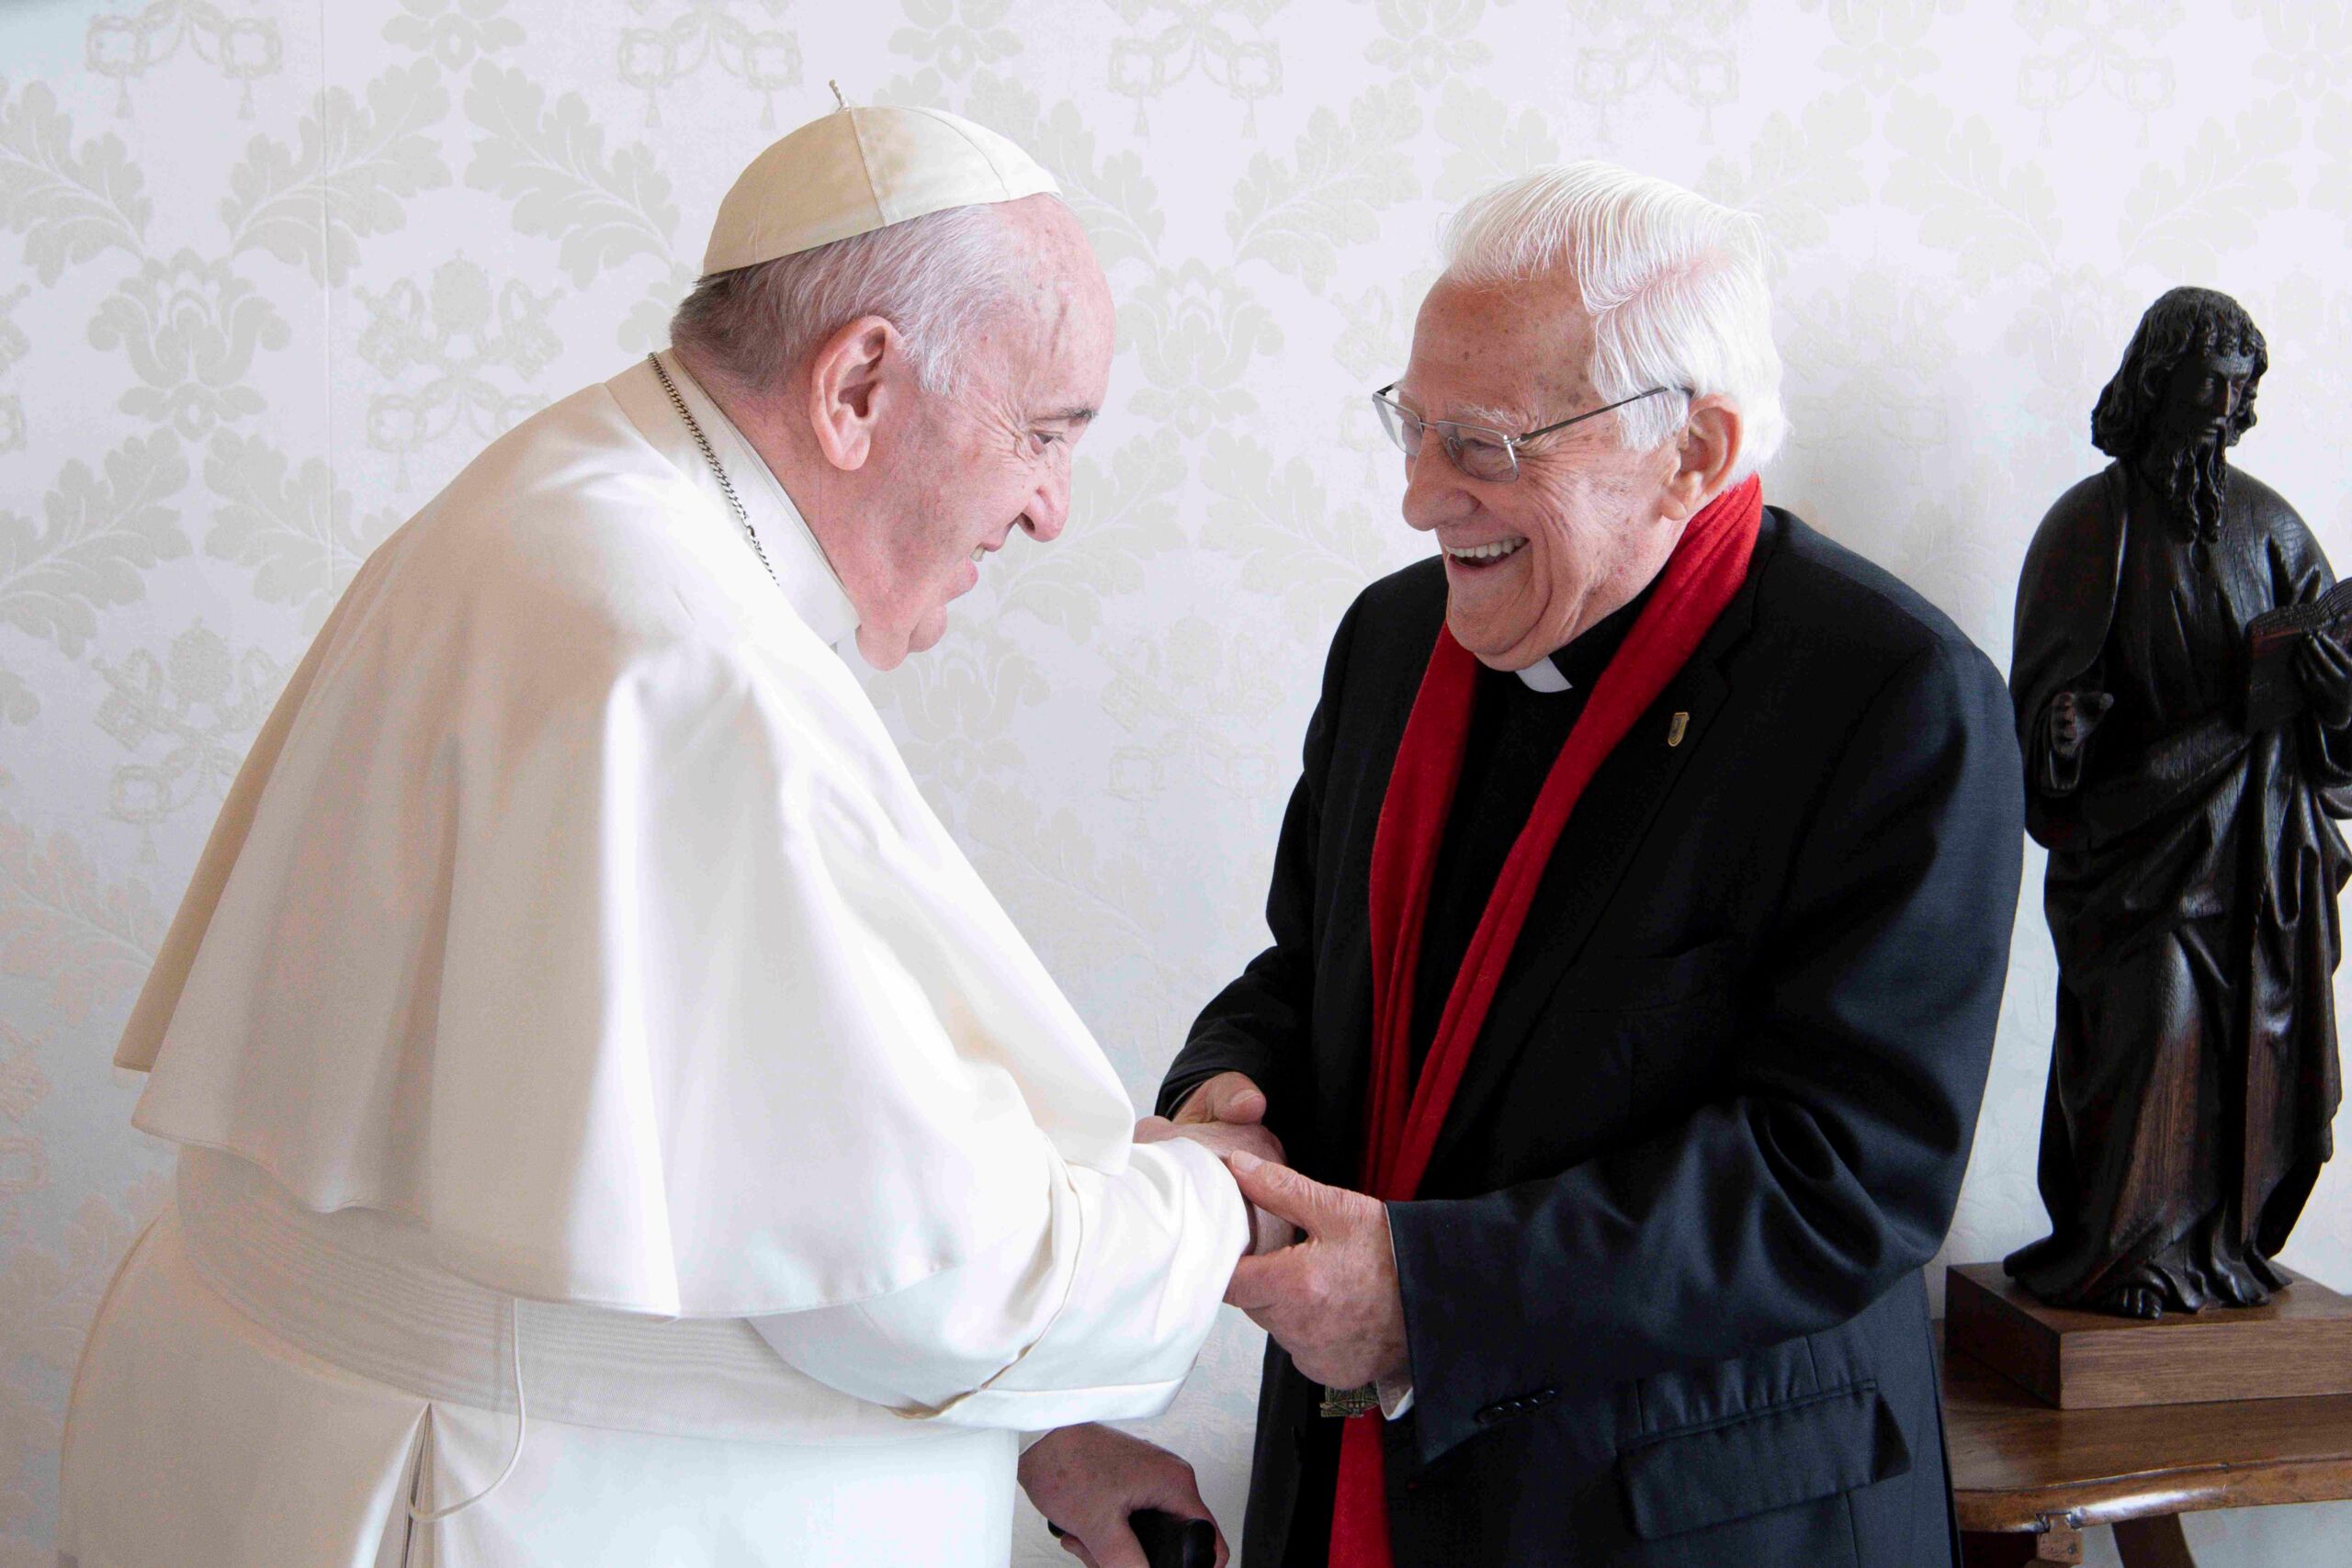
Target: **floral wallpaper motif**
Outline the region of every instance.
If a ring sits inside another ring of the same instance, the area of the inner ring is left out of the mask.
[[[1012,134],[1057,171],[1113,282],[1121,333],[1110,409],[1081,451],[1069,534],[995,559],[939,650],[869,684],[928,793],[1143,1097],[1199,1005],[1262,940],[1263,880],[1330,628],[1360,585],[1424,551],[1396,515],[1398,472],[1361,395],[1400,369],[1442,216],[1471,191],[1541,161],[1592,154],[1630,162],[1759,213],[1770,237],[1794,435],[1766,479],[1771,496],[1914,582],[2004,661],[2017,568],[2041,510],[2092,463],[2086,413],[2143,305],[2172,282],[2214,283],[2246,300],[2274,345],[2262,423],[2240,450],[2352,569],[2352,493],[2335,430],[2352,396],[2352,12],[2293,0],[895,0],[845,7],[790,0],[11,0],[0,23],[0,1568],[50,1568],[58,1428],[83,1329],[117,1258],[164,1199],[168,1156],[127,1127],[136,1084],[108,1068],[109,1051],[239,759],[313,631],[362,558],[498,431],[660,343],[719,196],[760,146],[847,96],[949,107]],[[2033,860],[1985,1116],[1949,1252],[1985,1258],[2039,1234],[2032,1162],[2052,1007]],[[1259,1338],[1233,1318],[1155,1436],[1191,1454],[1228,1524],[1239,1521]],[[2310,1558],[2352,1526],[2339,1505],[2193,1517],[2190,1538],[2216,1567]],[[2289,1261],[2352,1288],[2352,1161],[2323,1179]],[[1019,1560],[1063,1561],[1029,1519]]]

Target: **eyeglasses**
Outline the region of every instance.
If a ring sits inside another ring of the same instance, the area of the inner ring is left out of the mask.
[[[1453,462],[1467,478],[1490,482],[1513,482],[1519,474],[1517,449],[1525,443],[1647,398],[1678,391],[1687,398],[1694,395],[1692,389],[1657,387],[1579,415],[1515,435],[1486,427],[1449,421],[1427,420],[1404,408],[1389,396],[1398,383],[1390,383],[1371,395],[1388,437],[1411,459],[1419,457],[1426,434],[1436,434]]]

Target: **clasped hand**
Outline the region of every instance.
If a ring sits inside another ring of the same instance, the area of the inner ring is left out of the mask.
[[[1138,1144],[1182,1138],[1199,1144],[1229,1164],[1236,1154],[1245,1153],[1280,1165],[1285,1157],[1281,1141],[1262,1124],[1266,1099],[1243,1074],[1225,1072],[1203,1084],[1180,1106],[1173,1121],[1154,1116],[1137,1122],[1134,1136]],[[1293,1231],[1289,1223],[1251,1203],[1249,1212],[1251,1231],[1249,1256],[1275,1251],[1290,1243]]]
[[[1314,1181],[1282,1164],[1279,1144],[1270,1157],[1249,1132],[1261,1134],[1266,1098],[1246,1076],[1227,1072],[1207,1081],[1179,1108],[1176,1123],[1182,1136],[1210,1127],[1238,1142],[1225,1158],[1253,1215],[1259,1235],[1275,1237],[1272,1247],[1257,1246],[1237,1267],[1225,1297],[1281,1344],[1303,1375],[1333,1387],[1403,1384],[1409,1373],[1402,1300],[1385,1206],[1374,1198]]]
[[[1305,1376],[1332,1386],[1400,1385],[1409,1374],[1402,1304],[1385,1205],[1369,1197],[1315,1182],[1284,1166],[1283,1145],[1262,1123],[1267,1099],[1245,1075],[1227,1072],[1210,1079],[1189,1096],[1173,1119],[1146,1118],[1135,1129],[1138,1143],[1186,1138],[1212,1150],[1227,1163],[1251,1211],[1252,1247],[1236,1267],[1225,1296],[1281,1344]],[[1176,1455],[1112,1428],[1091,1424],[1052,1432],[1031,1447],[1020,1461],[1020,1483],[1039,1511],[1067,1532],[1062,1546],[1088,1568],[1142,1568],[1143,1555],[1126,1519],[1138,1508],[1158,1508],[1182,1517],[1208,1517],[1191,1467]],[[1216,1562],[1224,1568],[1227,1548],[1220,1531]]]

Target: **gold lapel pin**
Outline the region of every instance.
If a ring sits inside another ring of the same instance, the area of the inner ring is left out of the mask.
[[[1667,739],[1667,745],[1670,749],[1679,747],[1686,734],[1690,716],[1688,711],[1677,711],[1672,716]]]

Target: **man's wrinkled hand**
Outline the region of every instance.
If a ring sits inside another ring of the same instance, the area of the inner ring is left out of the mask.
[[[1278,1162],[1283,1157],[1281,1143],[1271,1132],[1260,1125],[1214,1122],[1185,1123],[1150,1116],[1136,1123],[1135,1141],[1141,1144],[1182,1139],[1198,1144],[1227,1161],[1234,1154],[1247,1152],[1261,1159]]]
[[[1216,1075],[1194,1089],[1177,1108],[1173,1120],[1178,1134],[1197,1138],[1224,1156],[1238,1150],[1246,1150],[1263,1159],[1281,1164],[1287,1158],[1280,1140],[1262,1124],[1269,1105],[1265,1094],[1244,1074],[1229,1071]]]
[[[1192,1466],[1178,1456],[1148,1442],[1097,1423],[1059,1428],[1035,1442],[1020,1459],[1018,1475],[1024,1495],[1046,1519],[1066,1532],[1061,1545],[1088,1568],[1148,1568],[1145,1556],[1126,1519],[1135,1511],[1152,1508],[1183,1518],[1215,1519],[1201,1496]],[[1216,1543],[1216,1568],[1226,1568],[1229,1552],[1220,1528]]]
[[[1216,1074],[1196,1087],[1177,1108],[1173,1120],[1182,1124],[1218,1122],[1239,1124],[1261,1123],[1268,1110],[1267,1098],[1250,1077],[1235,1070]]]
[[[1374,1198],[1316,1182],[1287,1168],[1241,1153],[1227,1161],[1245,1197],[1255,1207],[1294,1224],[1305,1233],[1301,1242],[1267,1256],[1244,1258],[1237,1267],[1225,1298],[1273,1337],[1306,1378],[1337,1388],[1403,1384],[1410,1376],[1404,1313],[1385,1206]]]

